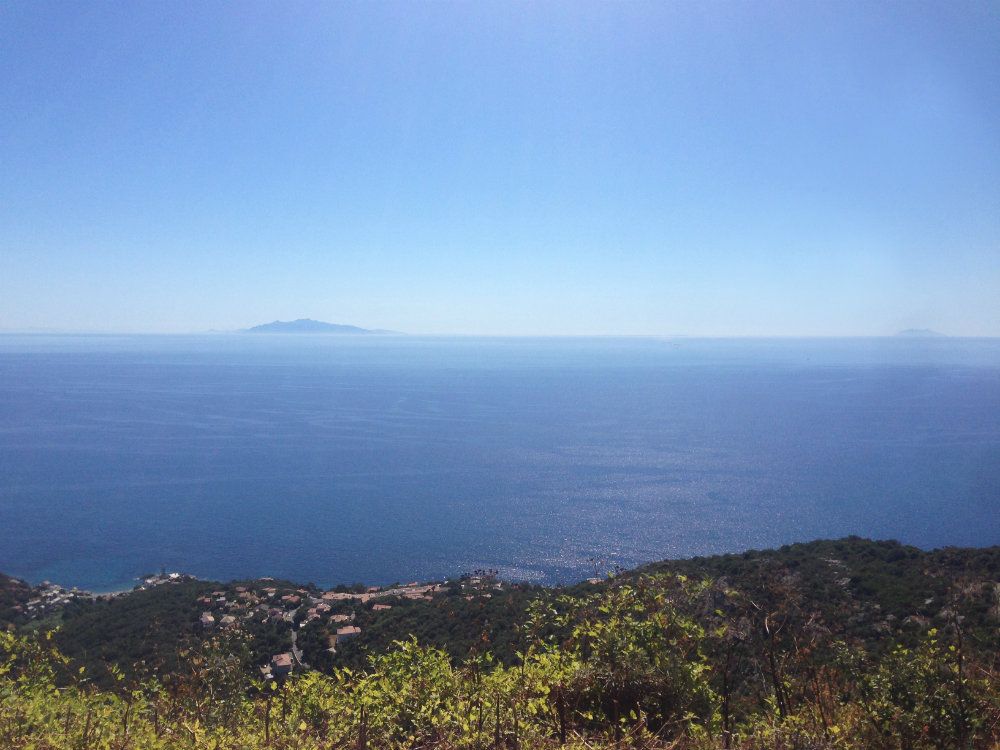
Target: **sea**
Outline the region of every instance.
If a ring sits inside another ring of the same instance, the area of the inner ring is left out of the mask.
[[[97,591],[129,589],[141,575],[166,570],[222,580],[268,576],[321,585],[437,580],[491,568],[505,579],[543,583],[569,582],[654,560],[739,551],[853,534],[927,547],[1000,545],[1000,339],[924,338],[820,339],[524,338],[217,334],[192,336],[0,335],[0,571],[35,582],[47,580]]]

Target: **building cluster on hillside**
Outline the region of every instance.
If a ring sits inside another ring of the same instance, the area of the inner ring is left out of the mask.
[[[373,616],[384,616],[396,606],[433,600],[437,594],[461,594],[467,599],[491,597],[491,592],[504,586],[491,575],[474,575],[450,582],[422,583],[415,582],[385,587],[374,586],[355,590],[320,590],[265,578],[240,584],[225,585],[198,595],[197,627],[205,634],[252,624],[277,625],[292,632],[292,651],[276,655],[260,671],[266,676],[280,676],[295,668],[303,668],[302,654],[295,645],[297,630],[307,627],[319,628],[320,637],[326,639],[329,652],[336,654],[337,646],[361,635],[363,624]],[[159,574],[146,576],[132,591],[101,594],[66,588],[46,581],[35,587],[24,586],[26,598],[12,607],[13,614],[31,620],[51,616],[76,599],[111,599],[154,588],[199,580],[187,574],[163,571]],[[358,608],[368,613],[361,623],[355,622]]]
[[[144,577],[141,583],[131,590],[106,593],[95,593],[74,587],[68,588],[45,580],[36,586],[31,586],[16,579],[7,579],[25,591],[24,599],[11,605],[9,612],[14,616],[30,621],[49,617],[58,613],[68,605],[76,601],[108,600],[128,595],[134,591],[140,591],[167,584],[174,584],[197,579],[192,576],[180,573],[164,573]]]
[[[338,641],[343,642],[360,634],[361,628],[353,624],[354,616],[353,605],[363,605],[378,597],[399,596],[414,598],[430,599],[436,585],[413,585],[384,590],[373,586],[363,592],[320,591],[270,583],[266,585],[240,585],[210,592],[200,597],[197,602],[203,609],[199,617],[199,624],[203,630],[227,629],[252,620],[261,623],[284,623],[293,631],[317,623],[327,629],[329,650],[334,653]],[[301,656],[294,647],[291,652],[274,655],[268,664],[260,669],[264,677],[280,677],[301,664]],[[372,607],[372,611],[382,612],[392,608],[390,604],[379,604]]]
[[[144,590],[162,585],[171,584],[178,584],[184,582],[197,580],[196,577],[186,574],[175,572],[168,572],[164,571],[159,574],[146,576],[142,579],[142,583],[134,588],[137,590]]]
[[[32,590],[32,597],[22,605],[16,605],[12,608],[16,613],[32,619],[42,618],[54,614],[67,605],[78,599],[90,599],[94,596],[88,592],[82,591],[75,587],[68,589],[48,581],[44,581]]]
[[[369,587],[364,590],[347,591],[341,590],[319,591],[272,584],[260,587],[237,586],[229,591],[215,591],[198,600],[205,608],[200,621],[205,629],[230,627],[252,618],[260,622],[284,622],[295,631],[313,625],[323,628],[329,652],[336,654],[338,645],[361,635],[363,629],[355,623],[355,606],[366,607],[370,613],[386,613],[394,607],[390,600],[432,601],[435,595],[451,591],[452,586],[459,585],[463,593],[470,591],[487,598],[492,595],[488,592],[503,585],[492,579],[466,578],[459,584],[414,582],[386,587]],[[264,678],[280,677],[301,666],[301,655],[294,646],[291,652],[274,654],[268,663],[260,668]]]
[[[336,611],[346,604],[367,604],[381,598],[397,597],[410,600],[432,600],[434,594],[442,590],[442,584],[411,584],[383,589],[373,586],[362,592],[347,592],[335,591],[315,592],[302,588],[295,589],[270,586],[257,588],[237,586],[230,590],[216,590],[199,598],[198,602],[204,609],[201,621],[206,626],[221,625],[222,621],[216,616],[223,612],[235,619],[228,624],[251,618],[285,622],[302,626],[317,621],[336,623],[350,622],[352,616]],[[385,603],[374,603],[370,609],[378,612],[390,610],[393,605]]]

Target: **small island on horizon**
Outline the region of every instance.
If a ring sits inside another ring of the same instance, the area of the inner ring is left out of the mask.
[[[377,329],[368,329],[352,325],[336,324],[309,319],[298,319],[291,321],[275,321],[245,329],[239,332],[246,333],[283,333],[306,334],[392,334],[397,332]]]
[[[930,329],[911,329],[900,330],[896,335],[897,337],[918,338],[938,338],[945,337],[947,335]]]

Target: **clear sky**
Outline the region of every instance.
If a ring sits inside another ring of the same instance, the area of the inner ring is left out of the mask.
[[[1000,6],[995,2],[473,2],[338,3],[7,2],[0,4],[0,328],[176,332],[239,328],[271,320],[304,317],[419,333],[780,335],[879,335],[913,327],[970,335],[1000,335]]]

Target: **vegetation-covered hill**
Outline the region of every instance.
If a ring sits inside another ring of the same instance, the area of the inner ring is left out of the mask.
[[[221,583],[185,579],[111,598],[76,598],[42,624],[60,624],[55,640],[63,652],[90,669],[96,680],[110,679],[105,666],[115,664],[127,675],[138,665],[145,669],[173,671],[177,652],[204,639],[214,629],[202,627],[200,616],[207,611],[219,622],[229,613],[248,638],[251,664],[265,664],[273,654],[289,650],[291,631],[296,630],[304,662],[324,672],[338,666],[363,667],[371,654],[383,653],[398,639],[414,636],[423,644],[440,648],[456,663],[487,651],[504,664],[514,664],[521,646],[521,627],[532,602],[564,593],[579,595],[611,585],[606,581],[553,589],[501,582],[487,575],[465,577],[412,596],[412,589],[384,589],[376,595],[364,594],[365,586],[354,584],[354,599],[324,599],[320,588],[270,579]],[[851,538],[790,545],[777,549],[655,563],[633,571],[619,571],[613,581],[661,571],[714,580],[762,603],[773,597],[794,598],[797,606],[820,615],[832,632],[864,642],[871,649],[898,641],[912,646],[925,630],[948,619],[952,600],[960,590],[963,622],[973,648],[1000,651],[1000,548],[923,550],[893,542]],[[16,579],[0,578],[0,621],[27,623],[14,609],[32,598],[32,589]],[[335,655],[328,650],[339,627],[351,624],[360,628],[360,634],[337,645]],[[337,598],[350,595],[347,586],[335,589]]]
[[[22,581],[0,573],[0,627],[10,626],[17,620],[21,619],[24,608],[31,596],[31,587]]]
[[[826,620],[849,636],[859,638],[870,644],[887,643],[886,635],[901,636],[922,632],[933,624],[948,620],[953,606],[960,605],[966,629],[975,634],[984,649],[1000,649],[1000,547],[978,548],[946,548],[928,551],[890,541],[873,541],[856,537],[789,545],[777,549],[663,562],[641,568],[638,573],[669,571],[724,580],[752,596],[766,596],[773,591],[775,579],[784,579],[804,605],[821,612]]]
[[[603,746],[702,748],[991,748],[1000,741],[1000,548],[923,551],[897,544],[851,538],[786,546],[776,550],[659,563],[594,582],[556,589],[505,584],[485,575],[440,584],[330,591],[270,580],[217,583],[179,580],[105,601],[76,601],[63,608],[60,629],[47,636],[37,622],[18,620],[24,636],[8,633],[0,646],[0,748],[335,747],[408,748]],[[272,653],[295,653],[293,673],[287,678],[258,669]],[[20,584],[5,581],[11,600],[24,601]]]

